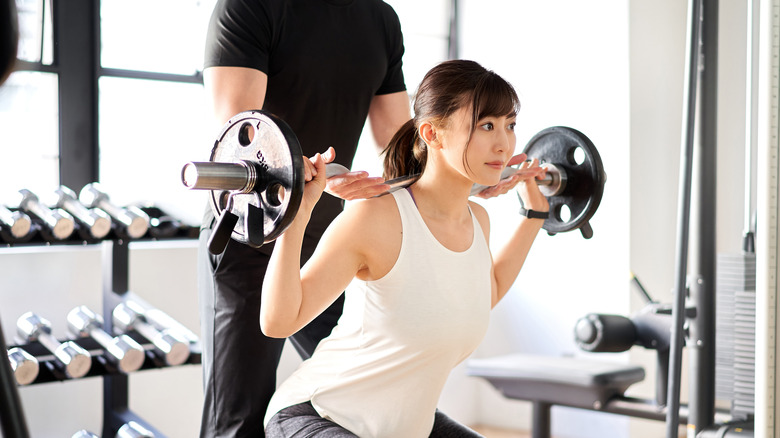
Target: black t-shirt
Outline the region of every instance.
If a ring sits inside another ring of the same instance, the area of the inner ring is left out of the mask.
[[[336,151],[336,161],[350,168],[372,97],[406,90],[402,70],[403,42],[399,19],[391,6],[379,0],[220,0],[216,6],[209,25],[205,55],[205,67],[220,66],[234,66],[258,69],[268,75],[268,84],[263,109],[276,115],[290,125],[298,138],[305,156],[311,156],[332,146]],[[328,225],[342,209],[343,203],[335,197],[324,195],[315,209],[307,230],[307,237],[315,243]]]

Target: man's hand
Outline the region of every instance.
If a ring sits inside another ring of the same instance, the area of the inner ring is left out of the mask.
[[[373,197],[384,193],[390,189],[390,185],[384,184],[384,179],[380,177],[369,177],[368,173],[364,171],[353,171],[331,177],[327,179],[325,191],[332,195],[345,200],[364,199]],[[334,161],[335,157],[335,151],[331,146],[322,156],[326,164]]]
[[[505,194],[516,187],[518,183],[530,177],[536,177],[538,170],[533,170],[529,171],[525,167],[518,169],[516,174],[510,177],[501,180],[497,185],[489,187],[473,196],[486,199]],[[523,153],[512,157],[507,164],[508,167],[523,163],[527,160],[527,155]]]

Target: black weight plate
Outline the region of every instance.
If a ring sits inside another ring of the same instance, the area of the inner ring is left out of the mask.
[[[210,161],[217,162],[237,162],[243,160],[259,163],[258,181],[253,192],[233,195],[233,203],[232,212],[240,217],[230,236],[236,241],[253,246],[258,246],[250,242],[249,233],[263,232],[263,243],[271,242],[280,236],[291,224],[298,210],[304,190],[304,171],[301,147],[293,131],[285,122],[269,113],[258,110],[239,113],[230,119],[219,135],[212,150]],[[250,230],[246,228],[248,209],[250,204],[260,209],[263,214],[263,230]],[[217,218],[226,207],[228,192],[213,190],[210,194],[211,207]]]
[[[564,171],[567,177],[566,187],[561,194],[549,197],[550,215],[542,227],[552,234],[568,231],[585,226],[596,211],[602,199],[606,177],[601,157],[591,140],[579,131],[568,127],[557,126],[545,129],[536,134],[527,144],[524,151],[530,158],[537,158],[542,163],[552,163]],[[561,216],[565,206],[569,211],[568,219]],[[579,164],[577,158],[583,159]]]

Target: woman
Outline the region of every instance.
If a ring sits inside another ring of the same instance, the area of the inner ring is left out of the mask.
[[[306,162],[306,189],[300,209],[291,227],[277,241],[263,286],[261,328],[270,337],[288,337],[318,315],[347,287],[344,313],[333,332],[275,393],[266,416],[266,434],[270,437],[311,436],[410,437],[445,436],[478,436],[435,409],[448,373],[475,349],[485,334],[490,311],[512,286],[544,220],[519,217],[517,228],[498,252],[489,250],[489,218],[484,208],[468,199],[473,184],[495,186],[513,154],[516,141],[514,130],[519,101],[513,87],[494,73],[469,60],[446,61],[430,70],[419,86],[414,105],[414,117],[398,131],[385,152],[385,179],[418,173],[421,177],[406,190],[353,204],[331,224],[309,262],[299,270],[301,242],[310,213],[325,186],[325,159],[319,154]],[[526,209],[545,213],[550,207],[534,181],[545,173],[536,160],[523,162],[513,178]]]

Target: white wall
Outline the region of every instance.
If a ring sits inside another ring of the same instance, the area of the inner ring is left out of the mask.
[[[581,2],[576,0],[549,2],[523,1],[506,2],[481,0],[461,2],[462,48],[461,57],[476,60],[509,80],[519,92],[522,107],[518,120],[518,151],[537,132],[549,126],[564,125],[579,129],[592,140],[600,152],[608,177],[601,206],[592,220],[594,238],[585,241],[578,231],[549,237],[544,231],[540,234],[513,290],[493,312],[491,327],[476,356],[485,357],[519,352],[553,356],[582,354],[574,345],[573,330],[576,320],[589,312],[624,313],[628,311],[627,273],[628,269],[628,206],[627,202],[629,145],[628,7],[623,1]],[[626,436],[627,422],[624,418],[563,408],[553,408],[553,433],[557,436]],[[475,400],[476,422],[526,429],[530,421],[527,403],[505,400],[485,383],[479,380]],[[517,200],[510,196],[484,202],[491,214],[493,246],[498,244],[517,221]],[[603,360],[625,360],[624,355]]]

